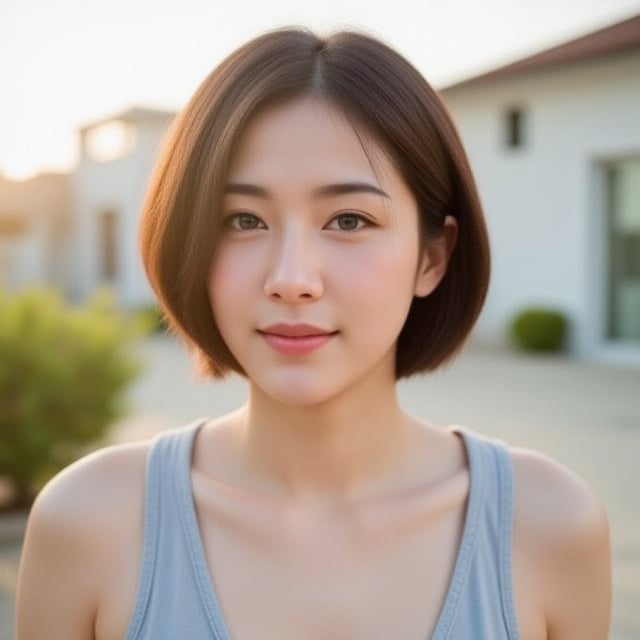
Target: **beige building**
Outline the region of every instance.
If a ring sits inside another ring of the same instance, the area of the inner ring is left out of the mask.
[[[16,289],[45,280],[60,283],[66,282],[70,274],[70,265],[66,250],[71,228],[71,202],[70,175],[64,174],[44,173],[30,180],[17,182],[8,180],[0,174],[0,283],[11,289]]]

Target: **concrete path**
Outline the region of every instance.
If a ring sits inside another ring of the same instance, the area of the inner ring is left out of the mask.
[[[636,640],[640,635],[640,510],[637,488],[640,483],[640,369],[580,362],[557,356],[530,356],[472,343],[451,366],[434,374],[399,383],[398,390],[402,403],[409,412],[441,425],[462,424],[485,434],[501,438],[512,445],[539,450],[561,462],[590,483],[606,504],[611,527],[613,562],[614,595],[611,640]],[[149,365],[148,373],[130,391],[133,414],[114,428],[111,442],[126,442],[149,438],[162,429],[171,428],[201,416],[215,416],[234,409],[245,401],[245,384],[239,377],[220,385],[191,380],[188,357],[182,347],[167,337],[153,337],[139,346]],[[12,640],[15,581],[19,562],[21,519],[0,523],[0,640]]]

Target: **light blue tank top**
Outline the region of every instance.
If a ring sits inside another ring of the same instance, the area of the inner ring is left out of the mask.
[[[197,432],[208,420],[204,417],[179,428],[165,431],[155,436],[146,461],[144,542],[135,605],[124,640],[158,640],[162,638],[183,638],[187,640],[233,640],[227,628],[208,569],[191,490],[191,466],[192,446]],[[511,457],[503,440],[484,436],[458,424],[449,428],[460,434],[465,444],[470,472],[470,486],[462,537],[446,597],[433,634],[430,640],[519,640],[512,589],[511,561],[513,478]]]

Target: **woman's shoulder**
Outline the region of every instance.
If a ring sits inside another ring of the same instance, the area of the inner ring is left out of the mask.
[[[534,585],[550,631],[554,631],[554,637],[605,637],[596,633],[607,628],[610,614],[610,589],[611,581],[609,524],[606,510],[602,500],[589,482],[565,465],[547,454],[531,449],[509,446],[514,476],[514,507],[513,511],[515,567],[521,566],[521,581]],[[584,631],[583,635],[575,634],[578,629]]]
[[[600,497],[588,481],[567,466],[551,456],[536,450],[514,446],[508,446],[512,462],[514,478],[514,509],[516,517],[516,523],[534,534],[536,539],[542,542],[548,537],[550,541],[558,545],[567,540],[575,541],[577,536],[583,536],[601,528],[607,519],[605,507]]]
[[[144,471],[148,441],[129,444],[107,446],[83,456],[54,475],[39,492],[29,512],[22,550],[17,591],[17,615],[22,628],[37,629],[38,638],[46,632],[57,637],[93,637],[94,620],[106,587],[123,562],[134,562],[141,527],[140,516],[144,498]],[[45,629],[35,625],[29,612],[35,608],[42,612],[42,620],[60,620],[59,627]]]
[[[88,550],[85,560],[98,559],[102,553],[109,554],[112,550],[114,540],[120,540],[127,530],[126,523],[138,523],[144,507],[145,464],[152,441],[141,441],[131,443],[108,445],[83,456],[61,470],[50,479],[39,492],[29,512],[26,535],[31,527],[57,539],[61,549],[65,547]]]
[[[83,456],[59,471],[42,487],[35,500],[31,510],[42,515],[49,514],[76,526],[86,522],[87,526],[108,519],[110,509],[132,495],[136,487],[144,488],[145,464],[152,440],[128,443],[107,445]]]

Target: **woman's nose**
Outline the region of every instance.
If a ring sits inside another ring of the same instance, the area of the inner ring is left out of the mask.
[[[316,298],[322,293],[322,284],[319,269],[317,251],[313,248],[306,232],[301,228],[290,227],[279,243],[275,242],[271,261],[264,288],[266,295],[292,301],[302,298]]]

